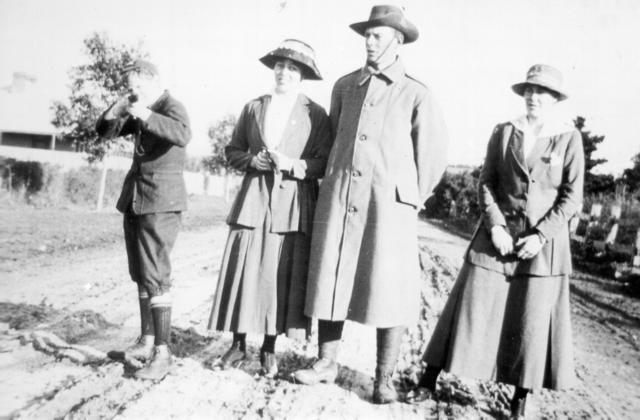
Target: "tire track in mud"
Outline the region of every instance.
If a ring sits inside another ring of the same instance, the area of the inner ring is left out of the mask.
[[[284,338],[278,340],[277,349],[282,377],[272,380],[259,377],[257,356],[261,337],[248,336],[251,361],[245,368],[219,372],[204,368],[202,362],[222,354],[230,344],[230,334],[207,334],[206,327],[219,264],[226,237],[226,226],[220,225],[206,231],[180,233],[173,256],[175,277],[174,288],[175,326],[173,331],[175,362],[171,373],[162,381],[152,384],[127,377],[121,365],[112,363],[96,367],[74,367],[74,381],[63,376],[54,386],[47,382],[29,403],[10,413],[15,418],[164,418],[168,417],[247,418],[452,418],[469,419],[504,416],[511,389],[503,385],[462,380],[445,373],[439,382],[440,401],[430,401],[415,406],[399,403],[382,406],[371,405],[372,378],[375,365],[375,333],[369,328],[347,322],[339,359],[341,366],[337,384],[308,386],[297,385],[288,381],[287,375],[311,362],[316,353],[315,336],[309,344],[299,344]],[[103,340],[92,344],[105,350],[110,347],[123,345],[137,334],[137,311],[134,286],[122,273],[126,268],[122,248],[114,247],[50,262],[45,271],[53,273],[47,284],[54,293],[49,302],[68,310],[91,308],[122,327]],[[405,337],[394,383],[403,392],[419,376],[421,356],[459,269],[458,259],[464,250],[465,243],[446,234],[427,231],[421,240],[421,263],[423,270],[422,306],[419,321]],[[586,383],[589,364],[578,363],[581,387],[573,393],[535,392],[528,408],[528,417],[561,418],[591,417],[618,418],[605,392]],[[35,380],[61,370],[64,366],[48,357],[39,356],[28,368],[36,373]],[[25,295],[33,304],[40,301],[42,293],[35,285],[24,284],[10,294],[11,301]],[[92,287],[84,290],[73,283],[84,277],[91,272]],[[29,267],[24,270],[34,282],[42,275],[42,267]],[[577,302],[577,311],[593,311],[587,303]]]

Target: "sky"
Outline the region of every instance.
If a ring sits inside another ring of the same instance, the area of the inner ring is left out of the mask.
[[[208,154],[207,126],[229,113],[237,114],[246,102],[273,89],[273,73],[257,60],[286,38],[298,38],[314,46],[323,81],[304,81],[303,92],[322,105],[328,108],[332,84],[341,76],[362,66],[365,57],[364,40],[347,25],[368,19],[371,7],[381,1],[309,0],[185,0],[179,1],[157,0],[0,0],[0,87],[10,83],[12,72],[21,71],[36,77],[41,103],[66,98],[69,92],[69,68],[87,62],[82,43],[93,31],[106,33],[114,42],[141,46],[158,65],[166,87],[188,107],[194,136],[187,152],[192,155]],[[510,85],[524,80],[527,69],[534,63],[549,63],[562,71],[570,98],[558,107],[566,117],[585,116],[588,130],[606,137],[595,156],[609,160],[599,171],[617,174],[631,165],[631,157],[640,152],[640,47],[640,0],[409,0],[390,3],[405,7],[406,16],[421,32],[417,42],[403,46],[400,53],[408,74],[429,86],[442,108],[450,135],[449,164],[481,165],[487,140],[494,125],[524,114],[524,100],[511,92]]]

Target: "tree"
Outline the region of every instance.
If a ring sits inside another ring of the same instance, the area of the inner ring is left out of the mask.
[[[237,117],[232,114],[227,114],[209,127],[208,134],[212,150],[212,154],[202,159],[202,163],[211,173],[218,174],[231,172],[235,171],[230,166],[226,159],[224,150],[231,140],[233,130],[237,122]]]
[[[78,148],[87,153],[89,162],[101,161],[110,149],[123,144],[116,139],[108,139],[100,138],[95,131],[94,126],[96,121],[102,112],[120,95],[128,90],[127,78],[122,76],[122,70],[139,58],[144,58],[148,56],[138,48],[115,44],[104,34],[94,33],[83,41],[85,52],[89,59],[88,63],[72,67],[68,74],[71,80],[70,93],[66,103],[55,101],[51,108],[54,114],[52,124],[62,130],[62,135],[66,141],[70,141]]]
[[[615,184],[614,177],[609,174],[595,174],[592,170],[598,165],[607,162],[607,159],[594,159],[592,156],[599,146],[604,141],[605,136],[592,135],[591,132],[585,129],[585,118],[578,115],[574,121],[575,126],[581,133],[585,159],[584,195],[595,194],[611,194],[615,193]]]
[[[620,180],[626,187],[628,190],[628,192],[633,194],[640,191],[640,152],[632,158],[633,166],[624,170]]]

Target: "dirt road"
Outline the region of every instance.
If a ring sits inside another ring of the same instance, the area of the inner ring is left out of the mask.
[[[0,271],[1,311],[6,322],[0,324],[0,417],[21,418],[301,418],[487,418],[504,416],[509,387],[465,381],[445,375],[440,382],[440,401],[414,406],[398,403],[385,406],[372,405],[370,399],[375,358],[375,331],[355,324],[347,324],[339,358],[341,369],[337,384],[306,387],[288,382],[288,374],[310,362],[317,352],[314,344],[301,344],[282,338],[277,343],[281,376],[273,380],[259,377],[257,355],[260,337],[249,336],[254,362],[244,369],[219,372],[203,368],[203,362],[222,354],[231,341],[228,334],[207,335],[206,325],[227,228],[219,222],[212,228],[203,228],[181,233],[173,253],[175,286],[173,290],[175,327],[171,338],[176,362],[171,374],[160,383],[137,382],[121,364],[105,361],[103,352],[123,347],[138,334],[137,305],[134,286],[128,279],[122,244],[110,242],[85,249],[31,257]],[[615,283],[584,275],[572,282],[576,354],[580,384],[575,391],[558,393],[536,392],[528,409],[528,418],[637,418],[640,408],[640,353],[638,348],[640,303],[619,293]],[[466,241],[425,223],[420,228],[424,285],[422,293],[424,305],[419,323],[406,335],[396,383],[401,391],[418,373],[417,361],[458,270]]]

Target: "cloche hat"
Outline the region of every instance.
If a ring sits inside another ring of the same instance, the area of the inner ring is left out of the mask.
[[[296,39],[285,39],[278,47],[259,59],[266,66],[273,69],[277,61],[284,59],[289,59],[300,65],[304,79],[317,80],[323,80],[316,64],[315,53],[312,47],[305,43]]]
[[[563,100],[568,98],[568,94],[563,88],[563,78],[561,72],[557,69],[551,66],[544,64],[534,64],[528,71],[526,75],[526,81],[512,85],[512,90],[518,95],[523,96],[526,85],[535,85],[540,86],[552,91],[558,95],[558,100]]]
[[[382,26],[389,26],[403,33],[405,44],[413,42],[418,39],[419,33],[417,27],[405,18],[402,8],[390,5],[373,6],[368,20],[351,24],[350,27],[359,34],[364,36],[365,32],[368,28]]]

